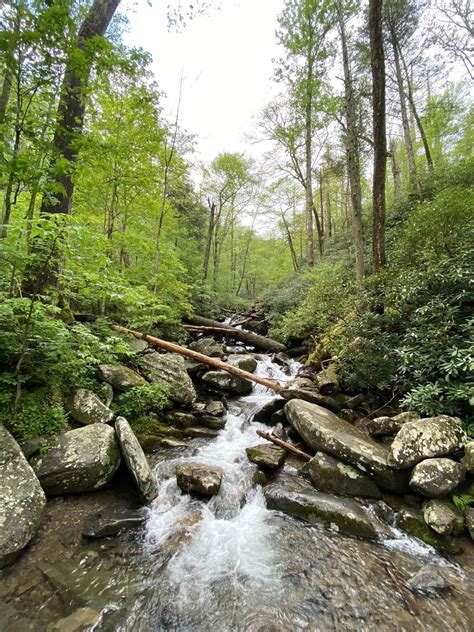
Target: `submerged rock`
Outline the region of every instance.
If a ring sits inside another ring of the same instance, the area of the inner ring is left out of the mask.
[[[268,423],[271,419],[272,415],[282,409],[286,405],[286,400],[278,397],[275,397],[261,406],[253,416],[252,421],[264,423]]]
[[[113,427],[105,424],[92,424],[65,433],[59,436],[56,442],[42,454],[32,458],[31,464],[46,494],[50,496],[68,493],[77,493],[95,490],[103,486],[112,478],[120,463],[120,452]]]
[[[450,454],[460,449],[465,445],[467,438],[460,419],[443,415],[439,416],[405,423],[396,436],[390,448],[388,462],[392,467],[402,469],[408,468],[425,459]]]
[[[252,382],[250,381],[231,374],[223,370],[216,370],[212,371],[208,371],[202,376],[202,380],[207,384],[216,388],[233,393],[241,395],[250,393],[252,389]]]
[[[142,512],[119,507],[120,508],[107,508],[88,516],[83,526],[82,535],[88,538],[100,538],[115,535],[123,530],[133,528],[143,524],[146,520],[146,515]]]
[[[381,493],[376,484],[370,478],[351,466],[335,458],[318,451],[315,456],[309,461],[305,468],[308,473],[312,483],[315,488],[321,491],[339,494],[347,496],[357,496],[373,498],[381,498]]]
[[[245,371],[253,373],[257,367],[257,361],[252,355],[248,354],[230,354],[227,359],[227,363],[233,366],[235,366]]]
[[[147,384],[146,380],[135,371],[123,365],[99,365],[98,370],[100,377],[105,381],[112,385],[114,389],[121,391],[126,391],[138,386],[142,386]]]
[[[222,480],[222,469],[218,467],[204,464],[194,463],[185,463],[178,466],[176,470],[176,475],[177,483],[181,490],[188,493],[195,492],[207,496],[212,496],[218,494]]]
[[[387,463],[387,449],[383,446],[378,444],[366,434],[351,425],[323,407],[300,400],[290,400],[284,409],[291,424],[300,435],[308,446],[317,451],[320,450],[356,467],[371,476],[378,485],[390,491],[399,492],[405,491],[408,481],[408,475],[396,471],[390,468]]]
[[[158,491],[156,478],[149,465],[145,455],[134,433],[126,419],[122,417],[118,417],[115,424],[115,428],[122,453],[127,466],[134,480],[140,496],[145,503],[149,503],[156,498]]]
[[[423,594],[426,593],[436,593],[445,591],[451,588],[451,585],[447,569],[435,564],[427,564],[420,569],[417,573],[410,577],[407,583],[408,588],[414,592]]]
[[[22,549],[26,547],[35,534],[39,526],[46,503],[46,498],[38,479],[25,457],[21,449],[13,437],[1,423],[0,425],[0,568],[12,562]]]
[[[392,417],[385,416],[372,419],[367,422],[366,427],[369,433],[373,436],[389,436],[397,433],[405,423],[421,419],[419,413],[411,411],[407,411]]]
[[[108,423],[113,419],[114,414],[99,398],[96,394],[89,390],[85,389],[77,389],[66,401],[66,407],[73,419],[78,422],[86,425],[96,423]]]
[[[268,508],[280,511],[315,524],[322,524],[331,529],[344,534],[373,539],[377,539],[377,531],[374,521],[359,503],[351,499],[334,496],[316,491],[310,484],[293,477],[288,477],[263,488]]]
[[[275,470],[282,466],[286,457],[286,451],[283,449],[267,443],[265,444],[260,444],[246,449],[246,453],[249,460],[259,466],[265,469]]]
[[[224,345],[215,341],[213,338],[207,337],[193,342],[189,345],[189,349],[193,350],[204,355],[211,357],[215,357],[222,358],[225,354]]]
[[[432,530],[426,523],[422,511],[415,507],[406,507],[397,513],[395,519],[395,526],[412,536],[421,540],[444,554],[453,555],[458,554],[462,552],[462,548],[457,540],[451,536],[441,535]]]
[[[464,470],[461,464],[448,458],[434,458],[432,459],[427,459],[417,464],[413,470],[410,480],[410,487],[415,491],[425,496],[432,497],[437,497],[446,496],[458,486],[462,481],[464,477]]]
[[[70,615],[57,621],[53,624],[48,625],[46,632],[90,632],[96,630],[102,619],[102,614],[99,612],[89,607],[83,607],[77,609]]]
[[[433,499],[423,504],[423,514],[426,524],[430,527],[437,533],[441,535],[457,535],[463,531],[464,527],[464,517],[461,511],[455,507],[453,503],[447,499]]]
[[[169,389],[169,396],[175,401],[187,405],[192,404],[195,400],[197,395],[190,377],[188,375],[183,357],[173,353],[151,353],[143,356],[140,360],[140,369],[149,380],[154,383],[161,383],[167,385]]]

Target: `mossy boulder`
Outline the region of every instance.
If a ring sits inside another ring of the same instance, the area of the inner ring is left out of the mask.
[[[196,399],[197,395],[190,377],[188,375],[183,357],[177,354],[171,353],[159,354],[161,353],[151,353],[143,356],[140,360],[140,370],[151,382],[164,384],[168,386],[170,398],[176,402],[181,404],[188,405],[192,404]]]
[[[381,498],[381,493],[378,487],[369,477],[350,465],[321,452],[317,452],[304,468],[307,472],[314,487],[319,490],[325,492],[334,493],[346,496],[356,496],[374,498]]]
[[[227,358],[227,363],[233,366],[235,366],[245,371],[253,373],[257,367],[257,361],[253,355],[247,354],[230,354]]]
[[[465,451],[464,456],[461,460],[461,462],[466,471],[474,475],[474,441],[469,441],[465,447]]]
[[[462,548],[459,542],[454,538],[450,536],[441,535],[432,530],[426,523],[424,519],[423,513],[420,509],[413,507],[401,509],[396,515],[395,520],[395,525],[403,531],[433,547],[444,554],[453,555],[458,554],[462,552]]]
[[[437,533],[441,535],[458,535],[464,530],[464,514],[448,499],[433,499],[423,504],[423,514],[426,524],[430,527]]]
[[[87,389],[80,388],[74,391],[66,401],[66,408],[74,420],[85,425],[96,423],[108,423],[113,419],[114,414],[99,398],[95,393]]]
[[[462,481],[464,477],[464,469],[461,464],[451,459],[445,458],[433,458],[422,461],[415,466],[410,477],[410,487],[416,492],[429,497],[439,497],[446,496],[452,492]]]
[[[225,354],[224,345],[215,341],[214,339],[209,337],[205,337],[193,342],[189,345],[189,349],[210,357],[215,357],[222,358]]]
[[[238,395],[242,395],[250,393],[252,390],[252,382],[248,380],[229,373],[223,370],[215,370],[211,371],[208,371],[202,376],[202,380],[208,385],[215,388]]]
[[[221,486],[223,472],[221,468],[204,464],[196,463],[183,463],[177,467],[176,472],[177,483],[181,490],[187,493],[196,493],[205,496],[212,496],[218,493]]]
[[[412,411],[407,411],[392,417],[386,416],[379,417],[372,419],[367,422],[366,427],[371,436],[390,436],[396,434],[404,424],[412,421],[416,421],[420,419],[419,413]]]
[[[260,444],[246,449],[246,453],[249,460],[253,463],[264,469],[275,470],[282,466],[286,457],[286,451],[283,449],[277,446],[266,443],[267,444]]]
[[[146,380],[135,371],[123,365],[107,365],[103,364],[98,366],[98,373],[100,378],[112,385],[113,388],[120,391],[126,391],[136,387],[146,385]]]

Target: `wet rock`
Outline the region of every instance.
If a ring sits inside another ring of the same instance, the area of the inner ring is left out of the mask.
[[[204,415],[199,418],[199,424],[204,427],[215,430],[219,430],[224,428],[226,423],[225,419],[209,415]]]
[[[146,380],[135,371],[123,365],[99,365],[98,370],[99,376],[105,381],[111,384],[113,388],[122,391],[126,391],[138,386],[142,386],[147,384]]]
[[[462,481],[464,477],[464,470],[461,464],[448,458],[434,458],[424,460],[416,465],[411,475],[410,484],[411,489],[425,496],[432,497],[437,497],[446,496],[458,486]]]
[[[75,391],[66,401],[66,407],[72,418],[76,421],[85,425],[97,423],[108,423],[113,419],[114,414],[99,398],[96,394],[89,390],[80,388]]]
[[[202,377],[202,380],[207,384],[216,388],[233,393],[241,395],[250,393],[252,389],[252,382],[250,381],[228,373],[222,370],[207,371]]]
[[[285,411],[284,409],[281,409],[271,415],[270,424],[275,426],[280,425],[278,424],[283,425],[288,422]]]
[[[118,417],[115,423],[115,428],[122,453],[126,464],[134,480],[141,499],[146,503],[148,503],[155,499],[158,493],[158,488],[156,478],[149,465],[145,455],[134,433],[126,419],[122,417]]]
[[[252,355],[248,354],[230,354],[227,359],[227,363],[237,367],[245,371],[253,373],[257,367],[257,361]]]
[[[246,453],[249,460],[262,468],[272,470],[277,469],[283,465],[286,455],[286,451],[283,449],[273,445],[267,444],[260,444],[246,449]]]
[[[444,554],[453,555],[458,554],[462,552],[462,548],[457,540],[451,536],[441,535],[432,530],[426,523],[422,511],[414,507],[407,507],[397,512],[394,525],[412,536],[421,540]]]
[[[183,436],[193,438],[215,438],[218,434],[218,430],[210,428],[204,427],[191,427],[183,430]]]
[[[124,508],[107,508],[89,515],[84,523],[82,530],[82,535],[87,538],[100,538],[115,535],[123,530],[134,528],[142,524],[146,521],[146,515],[139,511],[135,511]]]
[[[84,607],[78,609],[67,617],[63,618],[48,626],[46,632],[91,632],[96,629],[102,619],[102,614],[99,612],[88,607]]]
[[[107,424],[93,424],[61,434],[57,439],[45,452],[32,458],[31,464],[44,490],[48,496],[58,495],[68,493],[77,493],[94,490],[103,486],[112,478],[120,463],[120,452],[116,439],[114,429]]]
[[[437,533],[441,535],[457,535],[463,531],[464,527],[464,517],[461,511],[450,501],[446,499],[434,499],[423,503],[423,514],[426,524]]]
[[[215,341],[213,338],[208,337],[206,338],[202,338],[198,340],[193,342],[189,345],[189,349],[190,349],[210,357],[215,357],[222,358],[225,354],[224,345]]]
[[[261,406],[253,416],[252,421],[264,423],[268,423],[274,413],[282,409],[286,405],[286,400],[278,397],[276,397],[267,402]]]
[[[179,428],[186,428],[194,426],[198,423],[197,418],[193,414],[181,411],[172,411],[166,414],[165,419],[166,423],[171,424]]]
[[[164,448],[177,448],[175,447],[189,448],[188,443],[172,438],[167,438],[162,436],[150,434],[137,434],[136,437],[145,453],[153,453],[159,451]]]
[[[309,461],[305,468],[308,473],[312,483],[315,488],[321,491],[339,494],[347,496],[357,496],[373,498],[381,498],[381,493],[377,486],[370,478],[351,466],[335,458],[318,451],[315,456]]]
[[[388,462],[392,467],[402,469],[410,467],[427,458],[442,456],[452,453],[460,449],[465,445],[467,438],[460,419],[442,415],[440,416],[405,423],[396,436],[390,448]]]
[[[367,435],[325,408],[299,400],[292,400],[284,407],[287,417],[291,424],[309,447],[316,451],[320,450],[356,467],[369,475],[380,486],[390,491],[399,492],[405,491],[408,481],[408,475],[391,469],[387,463],[387,449],[377,443]]]
[[[225,406],[222,401],[218,400],[212,400],[206,404],[205,408],[205,412],[207,415],[216,416],[220,417],[225,414],[226,410]]]
[[[129,349],[133,352],[139,354],[143,353],[144,351],[148,349],[149,345],[147,341],[143,339],[138,338],[134,338],[128,342]]]
[[[46,502],[46,497],[34,472],[16,441],[6,428],[0,423],[0,568],[12,562],[22,549],[26,547],[35,534],[40,524]]]
[[[352,535],[364,538],[377,539],[377,530],[373,520],[359,503],[351,499],[333,496],[316,491],[310,484],[293,477],[289,477],[264,487],[264,494],[269,508],[280,511],[315,524],[322,524],[331,529],[347,535]]]
[[[207,496],[212,496],[218,494],[222,480],[222,469],[218,467],[204,464],[194,463],[185,463],[178,466],[176,470],[176,475],[177,483],[181,490],[187,493],[194,492]]]
[[[140,369],[143,373],[151,382],[164,384],[168,386],[170,398],[179,403],[187,405],[192,404],[195,400],[197,395],[190,377],[188,375],[183,357],[173,353],[152,353],[143,356],[140,360]]]
[[[462,465],[467,472],[474,474],[474,441],[469,441],[465,447],[465,452],[464,456],[461,460]]]
[[[389,436],[397,433],[405,423],[416,421],[420,419],[419,413],[412,411],[407,411],[392,417],[385,416],[372,419],[367,422],[366,427],[369,433],[373,436]]]
[[[468,507],[465,511],[465,523],[469,533],[470,537],[474,540],[474,507]]]
[[[450,589],[451,585],[447,569],[434,564],[427,564],[420,569],[417,573],[411,576],[407,582],[407,585],[410,590],[416,593],[426,594],[443,592]]]
[[[335,412],[341,411],[342,405],[333,397],[320,394],[317,390],[315,390],[313,384],[313,389],[307,388],[292,388],[290,387],[285,389],[279,393],[283,398],[289,401],[295,399],[302,400],[309,403],[317,404]]]

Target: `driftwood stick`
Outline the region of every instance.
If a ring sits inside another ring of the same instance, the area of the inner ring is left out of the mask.
[[[281,440],[274,436],[266,432],[257,429],[257,435],[273,443],[278,446],[283,448],[292,453],[308,461],[313,457],[293,445]]]
[[[218,369],[226,371],[241,378],[249,380],[262,385],[276,392],[280,392],[284,389],[281,385],[271,380],[258,376],[226,363],[216,358],[212,358],[208,356],[167,341],[129,329],[120,325],[112,324],[111,328],[119,332],[132,335],[137,338],[145,340],[153,345],[168,351],[192,358],[192,359]]]
[[[419,616],[419,611],[418,606],[414,597],[407,587],[405,585],[402,579],[390,565],[385,562],[383,565],[388,575],[397,589],[404,602],[409,613],[413,616]]]

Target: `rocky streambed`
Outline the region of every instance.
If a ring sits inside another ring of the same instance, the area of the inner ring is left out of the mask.
[[[144,379],[169,381],[177,405],[150,434],[138,438],[149,452],[146,464],[139,460],[140,451],[126,422],[115,422],[122,449],[122,466],[112,453],[117,447],[104,429],[103,471],[84,486],[84,474],[47,471],[48,452],[32,453],[29,458],[49,498],[38,531],[16,562],[0,571],[0,630],[13,630],[273,630],[471,630],[473,550],[464,518],[446,497],[449,492],[470,483],[470,449],[460,426],[443,418],[421,422],[414,416],[393,416],[370,421],[369,432],[396,435],[388,444],[374,441],[368,434],[344,419],[357,415],[357,403],[295,375],[299,365],[286,359],[245,353],[237,347],[229,360],[285,384],[284,398],[193,363],[165,363],[163,354],[143,353],[141,373],[104,366],[102,375],[117,393]],[[69,406],[85,429],[96,426],[99,414],[105,427],[112,429],[108,404],[76,393]],[[302,441],[314,456],[308,463],[262,441],[256,430],[270,430],[285,441]],[[224,353],[221,345],[202,340],[194,344],[208,355]],[[40,486],[35,489],[39,517],[45,502]],[[31,537],[38,524],[33,524],[24,539]],[[136,474],[135,479],[124,466],[124,461]]]

